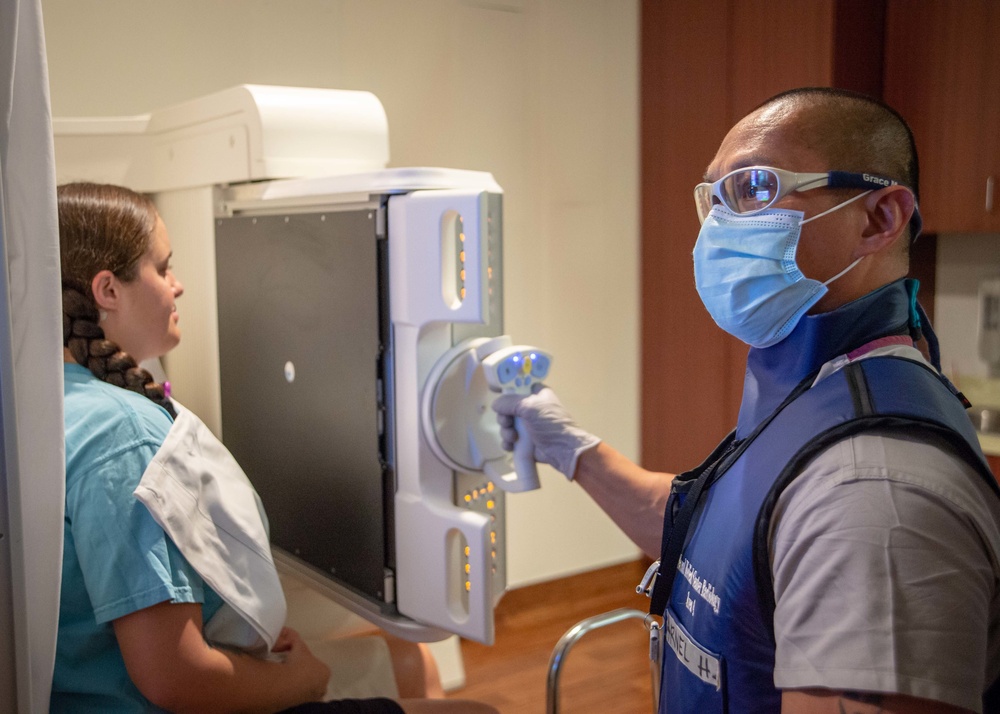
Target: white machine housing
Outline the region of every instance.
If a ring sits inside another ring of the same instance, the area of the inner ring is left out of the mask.
[[[352,216],[354,239],[378,249],[379,357],[373,397],[380,445],[372,453],[382,467],[386,547],[377,566],[384,575],[378,587],[366,588],[342,579],[342,568],[326,561],[320,566],[276,540],[275,550],[279,564],[309,579],[337,601],[388,630],[414,640],[438,640],[452,633],[489,643],[494,639],[493,609],[506,588],[504,494],[496,480],[472,468],[464,473],[432,437],[439,431],[466,431],[475,467],[490,462],[493,475],[507,472],[490,404],[493,397],[475,361],[512,344],[502,333],[502,190],[488,173],[442,169],[386,169],[388,142],[385,115],[375,96],[362,92],[243,86],[137,118],[54,120],[58,181],[88,180],[118,183],[152,194],[172,236],[176,271],[184,282],[187,296],[181,306],[184,341],[164,362],[176,396],[218,432],[256,483],[255,465],[230,444],[268,438],[262,426],[236,425],[241,414],[225,412],[226,396],[256,389],[249,383],[226,388],[226,370],[219,379],[221,312],[226,278],[226,265],[216,263],[216,250],[224,238],[233,245],[265,224],[303,225],[308,232],[329,218]],[[274,534],[305,511],[274,509],[261,491]],[[297,473],[281,473],[283,494],[295,490]],[[284,383],[293,384],[296,367],[290,359],[284,363]],[[336,305],[315,305],[315,321]],[[197,316],[184,311],[183,303],[198,305]],[[335,459],[324,467],[333,475],[339,467]],[[456,413],[479,415],[473,424]],[[371,557],[363,547],[353,557]],[[222,365],[227,364],[224,336]]]

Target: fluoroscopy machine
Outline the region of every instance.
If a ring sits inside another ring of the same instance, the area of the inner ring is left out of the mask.
[[[388,132],[385,114],[377,98],[366,92],[241,86],[137,118],[54,120],[59,179],[115,182],[151,194],[172,236],[176,270],[186,287],[185,305],[198,305],[198,315],[184,312],[184,341],[164,362],[177,397],[216,430],[254,483],[266,508],[277,561],[341,603],[388,630],[411,639],[433,640],[454,633],[490,644],[494,636],[493,610],[506,587],[505,494],[539,487],[530,443],[522,436],[513,457],[502,450],[492,402],[500,390],[525,392],[547,376],[552,358],[540,349],[515,345],[503,330],[503,192],[489,173],[442,169],[388,169]]]

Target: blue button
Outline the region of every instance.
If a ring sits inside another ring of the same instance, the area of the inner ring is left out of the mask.
[[[535,353],[533,357],[531,374],[536,378],[543,379],[547,376],[550,366],[550,359],[547,357],[539,353]]]
[[[517,387],[521,387],[523,384],[523,382],[522,378],[518,377],[515,381],[515,383]]]
[[[509,359],[506,359],[499,364],[497,370],[498,377],[501,384],[506,384],[512,381],[520,372],[518,365]]]

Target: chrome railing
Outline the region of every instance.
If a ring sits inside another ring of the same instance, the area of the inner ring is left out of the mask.
[[[549,664],[547,683],[547,714],[559,714],[560,679],[562,667],[571,648],[585,635],[595,630],[630,619],[645,621],[648,614],[637,609],[621,608],[585,619],[570,628],[559,640],[552,653]],[[651,663],[653,687],[653,712],[658,708],[659,672],[655,664]]]

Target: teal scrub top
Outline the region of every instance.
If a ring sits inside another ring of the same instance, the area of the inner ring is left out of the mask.
[[[203,621],[210,619],[223,602],[202,580],[145,508],[132,494],[173,423],[165,409],[139,394],[102,382],[79,364],[64,364],[65,391],[66,505],[64,524],[64,548],[57,647],[50,712],[96,713],[141,712],[159,711],[135,687],[128,676],[111,624],[115,619],[162,602],[202,603]]]

